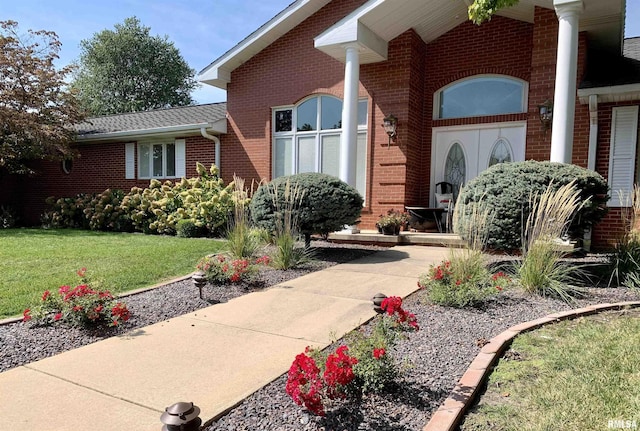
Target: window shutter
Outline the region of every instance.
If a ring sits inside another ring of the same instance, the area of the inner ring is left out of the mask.
[[[135,179],[135,143],[125,143],[125,179]]]
[[[635,164],[638,124],[639,106],[613,107],[611,132],[610,153],[609,172],[608,179],[611,197],[609,202],[609,206],[614,207],[628,207],[631,203],[631,193],[633,189],[635,174]]]
[[[176,139],[175,142],[175,167],[176,171],[175,174],[177,178],[181,178],[186,177],[186,143],[185,139]]]

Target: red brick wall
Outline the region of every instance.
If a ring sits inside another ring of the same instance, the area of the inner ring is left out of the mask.
[[[465,22],[427,45],[426,50],[426,70],[424,82],[425,88],[425,126],[423,136],[422,168],[419,175],[422,179],[421,188],[421,205],[428,205],[432,146],[432,127],[514,121],[521,121],[527,118],[527,114],[516,114],[454,119],[433,120],[433,97],[438,90],[447,85],[461,79],[480,74],[498,74],[512,76],[529,82],[530,78],[531,52],[533,25],[498,16],[494,16],[490,22],[478,26],[470,22]]]
[[[224,180],[229,181],[234,173],[248,180],[271,179],[272,170],[271,135],[271,113],[273,107],[293,104],[312,94],[330,94],[342,98],[345,65],[314,48],[314,38],[356,8],[366,0],[335,0],[323,8],[232,72],[227,91],[228,127],[228,134],[223,136],[221,154]],[[360,97],[368,95],[361,86]]]
[[[596,171],[600,173],[605,179],[608,179],[612,116],[613,108],[621,106],[632,106],[639,105],[640,101],[634,102],[610,103],[602,103],[598,105],[598,144],[596,154]],[[620,208],[610,208],[609,212],[602,222],[597,225],[593,231],[592,240],[596,247],[601,248],[610,248],[615,244],[615,240],[621,237],[629,227],[624,222],[625,218],[622,214],[628,210]],[[617,193],[614,189],[610,194]],[[638,172],[636,172],[636,182],[638,177]],[[640,155],[636,153],[636,158]]]
[[[48,196],[65,197],[71,197],[81,193],[98,193],[110,188],[128,191],[134,186],[145,187],[149,186],[149,180],[125,180],[125,142],[118,143],[102,143],[80,144],[76,146],[80,156],[73,161],[73,167],[69,174],[64,173],[59,162],[48,162],[44,161],[37,164],[36,168],[39,174],[30,178],[21,178],[18,182],[22,185],[20,193],[13,193],[10,199],[15,206],[24,208],[21,212],[22,219],[29,224],[38,224],[40,216],[46,207],[44,201]],[[196,175],[196,161],[202,162],[208,169],[214,162],[215,158],[214,142],[202,137],[186,137],[186,160],[187,176],[192,177]]]

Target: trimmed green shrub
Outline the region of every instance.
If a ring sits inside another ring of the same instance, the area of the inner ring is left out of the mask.
[[[194,238],[202,236],[203,231],[203,227],[198,227],[193,220],[189,219],[182,219],[177,222],[176,229],[176,236],[183,238]]]
[[[278,199],[285,197],[285,189],[288,182],[293,187],[297,185],[304,192],[298,207],[294,210],[298,228],[307,238],[314,233],[325,235],[331,232],[340,230],[346,225],[356,224],[362,211],[363,199],[356,189],[337,178],[326,174],[318,173],[303,173],[290,176],[279,177],[267,185],[260,186],[254,195],[251,204],[251,212],[254,222],[259,226],[273,232],[277,229],[274,217],[276,211],[276,206],[269,191],[268,187],[278,187]],[[280,206],[285,207],[284,203]]]
[[[492,208],[492,217],[488,227],[487,247],[495,249],[510,250],[520,249],[522,245],[523,224],[530,212],[529,196],[533,193],[542,194],[550,184],[556,190],[574,180],[582,201],[591,198],[578,212],[567,233],[574,238],[581,238],[584,230],[594,225],[602,219],[607,211],[606,204],[608,197],[608,185],[602,176],[597,173],[577,166],[549,162],[527,161],[526,162],[502,163],[493,166],[469,182],[463,189],[456,203],[456,213],[454,231],[460,234],[464,239],[467,235],[467,226],[476,203],[484,201]]]

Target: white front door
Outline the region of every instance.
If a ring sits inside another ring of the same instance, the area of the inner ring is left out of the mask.
[[[483,171],[494,164],[502,162],[517,161],[525,161],[526,125],[525,121],[509,123],[489,124],[434,128],[432,141],[431,192],[431,203],[435,202],[435,184],[445,181],[454,184],[456,190]]]

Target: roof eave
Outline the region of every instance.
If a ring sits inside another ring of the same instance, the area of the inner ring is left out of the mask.
[[[640,83],[634,83],[636,84],[631,84],[612,86],[592,88],[579,89],[577,94],[581,104],[589,104],[589,96],[597,94],[599,103],[625,102],[630,101],[636,101],[640,100]]]
[[[145,129],[120,131],[101,133],[92,133],[78,134],[76,142],[95,142],[121,140],[136,140],[141,138],[164,137],[192,135],[200,135],[203,127],[211,134],[218,135],[227,133],[227,122],[224,118],[211,122],[201,123]]]
[[[238,44],[201,71],[197,77],[197,81],[223,89],[226,88],[231,79],[231,72],[254,56],[330,2],[332,0],[297,0]]]

